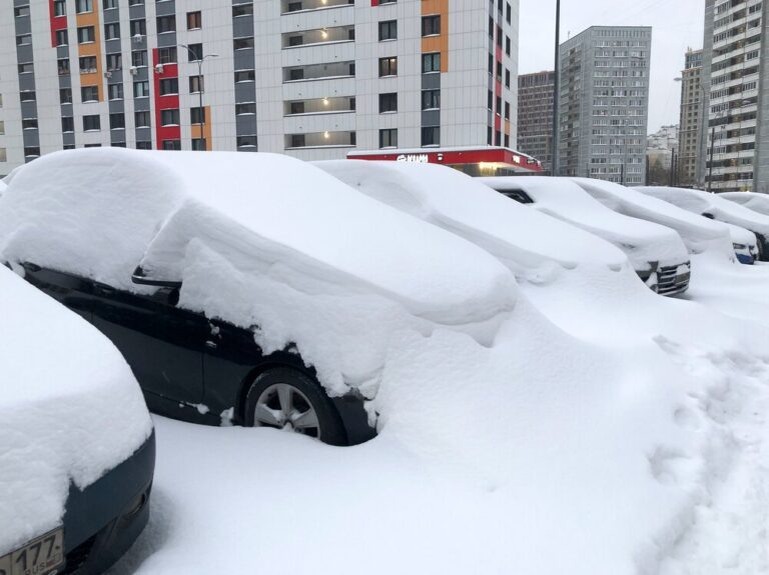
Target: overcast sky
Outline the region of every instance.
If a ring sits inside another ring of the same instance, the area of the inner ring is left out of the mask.
[[[702,47],[705,0],[561,0],[561,41],[582,31],[592,25],[641,25],[653,27],[652,47],[649,132],[654,133],[661,125],[677,124],[679,120],[680,85],[672,80],[680,75],[684,64],[684,55],[688,46],[697,49]],[[553,51],[556,0],[520,0],[520,19],[519,74],[553,69],[554,61]]]

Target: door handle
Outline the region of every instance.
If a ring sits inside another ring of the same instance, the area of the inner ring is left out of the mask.
[[[210,349],[215,349],[219,346],[218,345],[217,343],[213,341],[207,340],[205,343],[206,347]]]

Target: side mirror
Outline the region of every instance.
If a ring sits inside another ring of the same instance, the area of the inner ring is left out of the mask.
[[[141,266],[137,266],[132,275],[131,279],[133,284],[161,287],[180,289],[182,285],[182,281],[161,280],[147,277]]]

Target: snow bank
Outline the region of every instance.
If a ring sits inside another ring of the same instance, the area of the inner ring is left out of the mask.
[[[633,189],[608,181],[586,178],[569,178],[607,208],[624,215],[656,223],[670,228],[676,231],[684,242],[690,253],[697,254],[707,251],[723,257],[728,260],[733,260],[733,252],[728,230],[725,224],[696,215],[664,201],[643,194]]]
[[[71,480],[81,490],[131,455],[151,433],[152,425],[137,383],[121,355],[95,328],[27,283],[5,267],[0,265],[0,315],[3,324],[0,333],[0,516],[0,556],[60,524]]]
[[[549,280],[563,268],[570,269],[580,266],[597,266],[618,270],[627,265],[625,255],[599,239],[544,215],[534,213],[485,187],[472,178],[447,167],[428,164],[343,160],[314,163],[319,167],[362,193],[465,238],[494,255],[522,278],[538,282]]]
[[[765,194],[745,192],[726,192],[718,194],[718,197],[734,202],[763,215],[769,216],[769,197]]]
[[[694,213],[701,214],[709,214],[719,221],[733,224],[769,237],[769,216],[764,215],[723,198],[719,195],[699,190],[667,187],[636,187],[637,190],[647,195],[661,199]]]
[[[658,262],[660,266],[678,265],[688,260],[687,250],[680,237],[674,231],[651,222],[627,217],[612,211],[593,198],[575,183],[565,178],[533,177],[513,177],[479,178],[482,182],[499,191],[524,190],[534,201],[533,207],[542,212],[577,226],[606,240],[623,250],[638,271],[648,270],[651,262]]]
[[[295,343],[306,361],[317,366],[323,382],[334,394],[343,392],[345,383],[370,381],[382,367],[384,343],[401,328],[430,332],[433,324],[456,326],[485,342],[493,337],[498,316],[512,310],[517,292],[514,277],[494,258],[468,242],[365,197],[311,165],[282,155],[215,152],[206,154],[149,152],[113,148],[49,154],[16,173],[0,207],[0,256],[12,261],[26,261],[82,275],[128,290],[147,290],[131,283],[132,270],[140,263],[149,277],[183,282],[179,305],[247,327],[259,325],[261,342],[270,350]],[[367,302],[360,307],[342,304],[345,297]],[[372,322],[369,316],[390,319]]]

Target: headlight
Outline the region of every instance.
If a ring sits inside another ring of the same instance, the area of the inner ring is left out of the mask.
[[[748,248],[748,246],[744,244],[740,244],[735,243],[734,242],[733,247],[735,250],[743,250]]]

